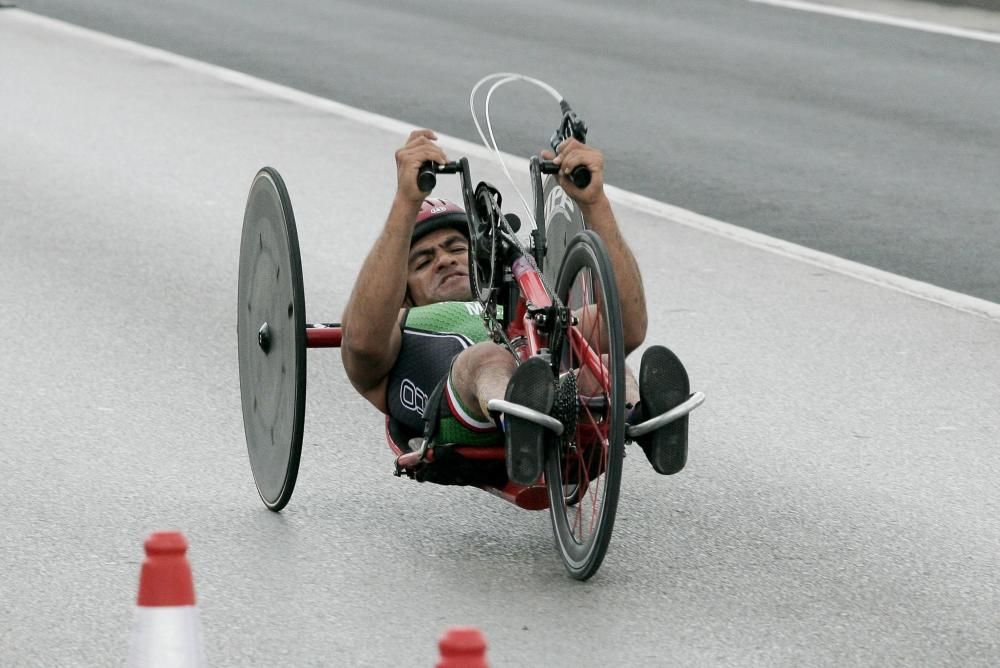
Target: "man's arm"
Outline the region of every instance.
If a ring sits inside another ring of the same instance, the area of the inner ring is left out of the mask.
[[[645,338],[648,320],[642,278],[636,261],[618,226],[609,201],[604,191],[603,172],[603,155],[599,150],[569,138],[559,146],[559,154],[554,159],[560,165],[559,184],[578,204],[589,228],[599,235],[607,247],[615,275],[621,304],[623,322],[624,346],[626,354],[640,346]],[[577,188],[568,176],[579,165],[587,167],[591,173],[591,183],[584,189]],[[543,152],[543,157],[552,158],[551,152]]]
[[[406,289],[406,261],[412,225],[406,221],[409,208],[404,202],[394,201],[382,232],[363,263],[341,320],[342,334],[341,354],[345,370],[354,387],[380,410],[385,411],[384,383],[398,355],[402,337],[399,326],[400,312]],[[415,217],[416,210],[409,217]]]
[[[397,178],[397,191],[382,232],[364,262],[341,320],[342,334],[341,354],[346,372],[354,387],[381,411],[386,413],[385,383],[398,355],[402,338],[400,327],[401,309],[406,293],[408,256],[415,219],[425,195],[416,185],[420,165],[425,161],[446,162],[445,153],[432,141],[437,138],[430,130],[417,130],[410,135],[405,146],[396,152]]]

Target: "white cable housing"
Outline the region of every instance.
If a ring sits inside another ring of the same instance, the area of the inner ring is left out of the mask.
[[[558,103],[563,100],[561,94],[550,85],[543,81],[517,73],[495,73],[485,76],[475,84],[470,95],[470,108],[477,131],[485,147],[493,152],[504,173],[521,202],[527,215],[528,220],[534,221],[534,212],[517,186],[504,161],[494,135],[489,110],[490,101],[495,91],[500,87],[513,81],[523,81],[534,85],[549,93]],[[480,88],[489,82],[493,82],[487,92],[484,103],[483,113],[489,138],[482,128],[476,109],[476,95]]]

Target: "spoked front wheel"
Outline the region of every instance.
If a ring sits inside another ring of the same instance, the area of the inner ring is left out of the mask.
[[[570,575],[584,581],[598,570],[604,558],[612,533],[618,502],[624,452],[625,422],[625,388],[623,335],[619,299],[610,261],[604,244],[594,232],[584,231],[575,236],[566,249],[556,284],[556,294],[572,314],[559,349],[553,351],[553,363],[557,364],[560,381],[557,403],[575,415],[575,428],[568,429],[547,453],[545,475],[550,503],[550,511],[557,548]]]

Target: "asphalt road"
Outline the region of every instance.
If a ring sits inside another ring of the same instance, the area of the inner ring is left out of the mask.
[[[211,665],[432,665],[437,635],[449,624],[477,624],[487,633],[493,665],[993,666],[1000,662],[1000,492],[998,488],[1000,321],[929,301],[693,227],[618,200],[617,213],[650,283],[650,338],[677,350],[708,401],[693,418],[690,467],[672,479],[655,476],[637,451],[628,456],[617,530],[602,571],[585,585],[568,579],[555,556],[546,515],[521,511],[476,490],[447,489],[395,479],[376,413],[351,391],[333,350],[311,354],[304,460],[295,496],[280,516],[264,510],[253,488],[243,442],[235,346],[236,272],[243,204],[254,172],[265,163],[279,168],[289,185],[302,243],[309,320],[335,319],[393,191],[392,155],[406,128],[342,114],[329,104],[78,34],[13,10],[0,12],[0,84],[4,121],[0,126],[0,301],[5,345],[0,350],[0,492],[8,507],[0,517],[0,664],[13,666],[112,665],[123,661],[144,535],[159,527],[186,531]],[[500,184],[500,173],[472,152],[474,172]],[[450,139],[445,147],[456,154],[469,148]]]
[[[1000,180],[1000,45],[871,24],[731,0],[505,2],[499,5],[452,2],[411,3],[404,0],[315,2],[307,0],[133,3],[122,0],[22,0],[21,7],[248,73],[395,118],[475,141],[467,103],[469,89],[481,76],[494,71],[518,71],[553,83],[591,124],[591,142],[607,150],[612,184],[715,218],[899,274],[1000,303],[998,184]],[[494,120],[504,146],[517,155],[530,155],[547,139],[558,117],[550,100],[532,89],[510,88],[496,97]]]

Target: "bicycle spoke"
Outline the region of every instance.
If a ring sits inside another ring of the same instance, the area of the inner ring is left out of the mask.
[[[549,492],[557,545],[571,574],[581,580],[590,577],[600,565],[610,539],[617,503],[621,472],[621,460],[624,442],[624,367],[619,310],[610,266],[602,244],[594,233],[584,232],[568,247],[558,279],[557,295],[575,316],[562,340],[562,349],[559,353],[560,373],[573,373],[576,380],[576,422],[572,440],[563,444],[547,470],[554,480]]]
[[[602,477],[606,467],[607,449],[606,425],[602,425],[606,416],[592,411],[591,402],[580,401],[582,409],[579,417],[588,428],[581,431],[585,438],[578,439],[578,448],[573,457],[566,459],[566,475],[577,481],[577,493],[583,497],[573,510],[572,533],[577,541],[583,543],[593,534],[600,518],[600,509],[604,499],[603,481],[599,484],[594,483]],[[579,305],[581,321],[578,328],[571,334],[569,369],[579,369],[581,373],[590,373],[596,383],[594,389],[600,392],[599,401],[606,406],[608,399],[608,371],[604,362],[605,356],[600,354],[600,344],[606,337],[603,330],[603,306],[602,291],[595,285],[594,276],[587,270],[580,273],[575,282],[571,303]]]

